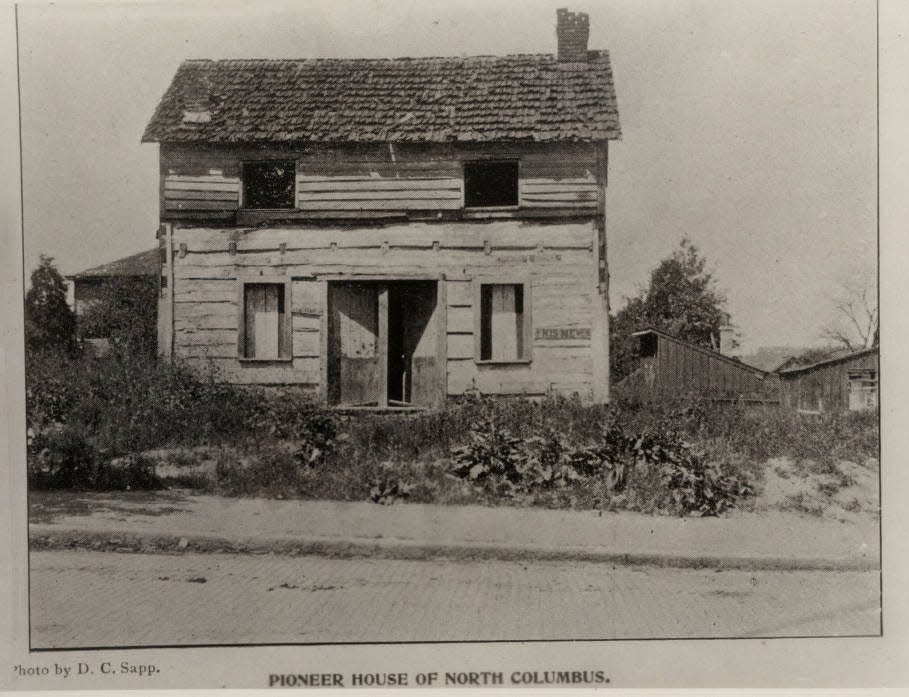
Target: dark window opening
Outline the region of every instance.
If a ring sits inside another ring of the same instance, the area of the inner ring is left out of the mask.
[[[295,182],[295,163],[291,161],[278,161],[274,162],[248,163],[243,164],[243,175],[244,207],[254,209],[294,208]]]
[[[481,307],[480,360],[505,361],[525,360],[526,356],[524,341],[524,288],[522,284],[483,284],[481,288]]]
[[[479,161],[466,163],[464,167],[465,197],[465,207],[487,207],[518,206],[518,165],[517,161],[501,162]]]

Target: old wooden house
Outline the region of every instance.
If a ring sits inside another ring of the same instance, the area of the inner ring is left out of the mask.
[[[495,395],[577,394],[587,401],[607,402],[609,385],[606,217],[608,142],[621,136],[608,52],[588,49],[588,15],[558,10],[555,54],[443,58],[255,60],[192,60],[181,64],[142,138],[160,144],[160,239],[163,251],[160,339],[163,354],[212,364],[238,383],[300,385],[330,404],[437,406],[470,390]]]
[[[806,413],[818,413],[849,410],[858,411],[878,408],[879,390],[879,347],[869,348],[837,356],[808,365],[788,368],[780,371],[781,397],[783,405]]]
[[[692,344],[660,330],[649,328],[633,333],[639,339],[639,361],[637,369],[617,385],[616,391],[629,398],[645,401],[683,399],[705,399],[713,401],[774,404],[779,402],[779,379],[775,374],[748,365],[719,351]]]

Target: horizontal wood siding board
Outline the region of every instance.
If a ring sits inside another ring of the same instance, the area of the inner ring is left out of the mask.
[[[238,179],[231,182],[203,180],[187,181],[176,181],[169,177],[165,177],[165,193],[171,191],[218,191],[235,193],[239,193],[240,187],[240,183]]]
[[[365,241],[371,241],[378,245],[388,242],[389,246],[404,245],[430,246],[437,241],[442,247],[482,246],[486,240],[493,246],[517,245],[531,247],[555,245],[581,249],[590,247],[593,227],[592,222],[575,222],[555,224],[527,224],[521,221],[507,220],[490,224],[473,222],[416,223],[394,224],[377,227],[316,229],[301,227],[275,227],[242,231],[238,236],[238,249],[263,245],[278,248],[281,243],[290,248],[329,247],[333,242],[343,247],[347,243],[361,244]],[[186,244],[189,251],[227,250],[228,243],[237,235],[235,231],[221,228],[181,227],[175,230],[175,244]]]
[[[209,173],[189,175],[181,174],[174,172],[169,172],[165,175],[166,181],[176,183],[191,184],[200,182],[229,184],[236,185],[239,183],[239,178],[235,177]]]
[[[447,303],[449,308],[460,307],[471,307],[473,302],[472,293],[472,284],[468,281],[447,281]]]
[[[295,330],[293,333],[293,357],[313,357],[318,358],[320,354],[321,340],[318,332],[300,331]]]
[[[574,207],[583,208],[596,207],[597,203],[595,193],[591,192],[590,194],[522,194],[520,203],[539,208],[561,207],[570,208]]]
[[[440,271],[465,265],[488,266],[517,265],[530,265],[556,273],[570,264],[589,264],[591,259],[589,251],[584,248],[562,248],[559,253],[548,256],[533,254],[534,248],[527,245],[498,246],[489,255],[482,252],[482,244],[474,244],[473,248],[444,248],[437,252],[427,248],[410,248],[397,246],[382,250],[381,246],[367,247],[346,247],[299,250],[275,251],[240,250],[233,256],[226,250],[188,253],[185,258],[178,258],[175,268],[191,266],[205,267],[284,266],[331,264],[345,264],[386,262],[392,265],[403,264],[412,264],[418,267],[415,271],[431,266]],[[516,251],[514,258],[508,256]]]
[[[337,210],[344,211],[399,210],[434,210],[438,209],[445,210],[453,210],[461,207],[460,197],[448,199],[441,198],[425,199],[372,199],[367,201],[361,200],[312,200],[300,199],[300,210],[325,211]]]
[[[474,357],[474,338],[472,334],[447,334],[447,354],[450,359],[465,359]]]
[[[594,176],[570,177],[536,177],[526,176],[526,170],[524,170],[520,179],[522,187],[534,189],[539,188],[547,189],[555,187],[567,187],[572,189],[576,188],[597,187],[597,182]]]
[[[236,219],[237,214],[234,210],[211,211],[168,211],[166,210],[162,212],[162,221],[171,221],[177,223],[185,223],[190,220],[197,223],[202,223],[211,224],[216,222],[220,222],[228,225],[232,225]]]
[[[447,331],[450,333],[468,333],[472,334],[474,330],[473,307],[458,307],[450,305],[447,313],[448,321]]]
[[[291,361],[244,362],[234,358],[218,358],[210,359],[211,364],[222,372],[229,381],[241,384],[300,384],[309,385],[315,388],[319,385],[320,362],[319,358],[296,357]]]
[[[188,190],[181,189],[177,190],[165,190],[165,199],[169,201],[195,200],[218,201],[229,201],[234,202],[238,201],[238,193],[225,191]]]
[[[298,191],[309,193],[366,192],[381,192],[394,191],[399,192],[438,191],[452,191],[460,193],[461,189],[461,180],[457,178],[443,177],[426,177],[405,179],[384,177],[360,177],[356,178],[344,177],[336,178],[298,178]]]
[[[235,210],[239,208],[239,201],[209,200],[191,200],[183,199],[177,200],[165,197],[165,206],[168,210],[179,211],[191,210],[200,211],[206,211],[211,210],[218,211]]]
[[[174,339],[175,346],[206,345],[225,345],[229,344],[236,348],[236,329],[191,329],[183,328],[175,332]],[[236,355],[235,350],[233,355]]]

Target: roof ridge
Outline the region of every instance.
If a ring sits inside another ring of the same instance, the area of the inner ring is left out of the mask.
[[[556,58],[556,54],[549,52],[537,53],[481,54],[460,55],[403,56],[383,57],[316,57],[276,58],[254,57],[212,58],[188,58],[183,60],[182,64],[193,63],[207,64],[220,63],[245,62],[276,63],[290,63],[313,62],[367,62],[449,60],[467,60],[482,59],[487,60],[529,58]],[[591,62],[596,63],[598,58],[608,56],[608,51],[604,49],[591,49],[589,53],[598,54]]]

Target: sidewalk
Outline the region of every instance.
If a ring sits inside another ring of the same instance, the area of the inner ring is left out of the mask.
[[[464,559],[571,560],[684,567],[716,567],[746,569],[828,569],[879,570],[879,521],[872,518],[844,522],[786,513],[736,513],[727,518],[681,518],[645,515],[629,512],[562,511],[523,508],[408,504],[385,506],[364,502],[293,501],[186,495],[181,493],[68,493],[33,494],[30,534],[33,549],[85,547],[118,551],[221,551],[287,554],[315,554],[340,557],[365,556],[406,559],[439,558]]]

